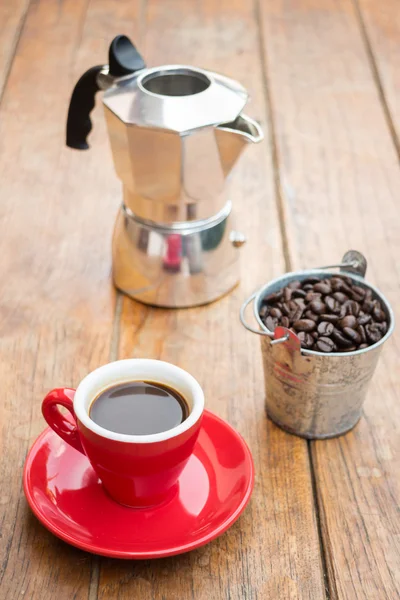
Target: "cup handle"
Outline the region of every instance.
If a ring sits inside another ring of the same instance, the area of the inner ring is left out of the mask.
[[[81,442],[76,422],[76,416],[73,407],[73,399],[75,394],[75,390],[70,388],[61,388],[53,390],[47,394],[42,403],[42,413],[47,423],[64,441],[83,454],[85,454]],[[74,423],[67,419],[58,409],[58,405],[65,407],[72,415]]]

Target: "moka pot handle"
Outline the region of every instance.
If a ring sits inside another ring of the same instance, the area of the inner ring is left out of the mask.
[[[104,82],[100,86],[99,74],[108,74],[108,87],[112,85],[115,80],[145,68],[144,60],[128,37],[123,35],[114,37],[109,49],[109,65],[101,65],[90,68],[82,75],[75,86],[71,98],[68,113],[66,131],[66,145],[73,149],[84,150],[89,148],[87,138],[92,129],[90,114],[95,105],[95,96],[98,90],[105,88]]]

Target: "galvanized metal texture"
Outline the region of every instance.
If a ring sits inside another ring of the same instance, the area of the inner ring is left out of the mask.
[[[374,372],[383,345],[393,332],[394,326],[394,317],[393,312],[386,298],[374,287],[364,281],[362,277],[346,272],[346,276],[350,277],[360,286],[373,291],[374,296],[379,299],[386,313],[388,322],[388,332],[377,344],[365,349],[344,354],[332,353],[325,354],[301,348],[290,339],[278,344],[270,343],[274,334],[267,329],[259,317],[259,311],[264,297],[297,279],[303,280],[310,276],[318,276],[322,278],[332,277],[334,273],[314,269],[300,272],[288,273],[264,286],[253,296],[254,315],[262,333],[261,341],[266,395],[266,408],[270,418],[287,431],[309,439],[323,439],[343,434],[352,428],[359,420],[369,383]],[[278,332],[278,327],[274,335],[280,339],[285,332]],[[242,308],[250,302],[246,301]]]

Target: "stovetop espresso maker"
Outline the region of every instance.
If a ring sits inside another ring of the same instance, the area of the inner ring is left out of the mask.
[[[105,90],[103,102],[115,168],[123,184],[123,201],[116,222],[113,239],[113,276],[116,287],[128,295],[145,303],[168,307],[186,307],[210,302],[229,291],[239,280],[238,249],[245,241],[244,235],[236,230],[232,208],[225,186],[225,181],[246,144],[262,141],[263,135],[259,125],[241,112],[249,98],[246,90],[237,82],[219,74],[190,66],[174,65],[146,68],[142,58],[127,36],[118,36],[111,42],[108,65],[94,67],[85,72],[76,85],[71,98],[67,124],[67,145],[79,150],[89,148],[86,139],[91,130],[90,112],[93,108],[95,92]]]

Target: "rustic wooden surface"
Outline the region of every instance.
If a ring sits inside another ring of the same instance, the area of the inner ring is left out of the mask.
[[[384,291],[399,317],[398,304],[400,273],[398,266],[400,246],[400,211],[397,197],[400,179],[396,149],[377,87],[376,74],[367,51],[356,6],[344,0],[305,0],[280,5],[265,3],[262,13],[262,27],[266,44],[266,63],[275,127],[281,197],[290,231],[289,248],[293,268],[331,263],[351,247],[361,250],[369,259],[368,279]],[[400,596],[399,500],[400,496],[399,457],[400,433],[399,375],[398,371],[399,351],[397,337],[393,336],[386,346],[372,384],[362,420],[352,433],[335,440],[311,443],[312,459],[321,520],[323,544],[331,598],[394,599]],[[378,14],[390,1],[374,5]],[[390,63],[390,55],[381,53],[381,59]],[[394,63],[387,66],[387,72],[394,72]]]
[[[382,289],[396,309],[400,275],[398,142],[399,114],[398,59],[400,55],[399,8],[395,0],[296,0],[277,2],[234,0],[117,0],[0,0],[0,176],[2,196],[0,206],[0,376],[2,383],[0,451],[0,599],[60,599],[239,600],[284,599],[393,599],[400,597],[399,500],[399,350],[396,336],[386,345],[360,423],[354,431],[337,440],[310,443],[284,433],[265,418],[259,340],[241,328],[237,316],[241,301],[258,285],[288,269],[330,263],[351,246],[362,250],[369,258],[368,278]],[[26,452],[44,426],[40,411],[41,398],[51,386],[76,385],[85,373],[110,359],[145,356],[172,361],[191,371],[205,387],[207,406],[234,425],[247,440],[253,452],[257,476],[252,501],[240,520],[222,537],[193,553],[168,559],[133,563],[95,557],[64,544],[44,529],[31,514],[22,493],[21,476]],[[124,32],[137,40],[150,66],[170,62],[193,63],[238,78],[252,93],[247,113],[261,121],[266,133],[266,143],[246,150],[232,179],[232,198],[249,241],[242,251],[242,283],[230,295],[207,307],[178,311],[150,309],[116,294],[110,282],[110,238],[121,189],[113,171],[101,109],[96,109],[90,152],[80,154],[63,147],[67,101],[75,81],[84,69],[105,59],[110,38]]]

